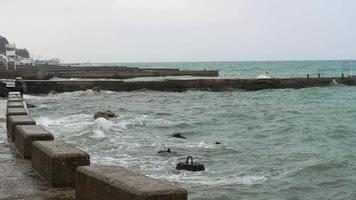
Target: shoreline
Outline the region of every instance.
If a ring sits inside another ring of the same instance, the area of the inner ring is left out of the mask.
[[[106,199],[115,196],[116,199],[124,198],[128,195],[133,199],[150,198],[186,200],[188,195],[186,190],[163,181],[146,176],[119,166],[95,165],[90,164],[90,156],[74,146],[68,144],[57,138],[53,138],[52,134],[32,119],[24,100],[18,96],[0,100],[0,139],[3,140],[0,144],[0,150],[4,150],[9,158],[0,158],[1,161],[0,168],[11,168],[12,170],[5,170],[0,174],[1,180],[9,179],[11,182],[1,183],[4,187],[0,188],[0,198],[16,198],[14,197],[37,198],[92,199],[93,197]],[[15,178],[10,175],[16,173],[23,174]],[[52,138],[43,139],[44,135],[45,136],[52,136]],[[12,187],[12,185],[21,185],[21,187]],[[25,111],[20,113],[19,110]],[[8,128],[5,128],[5,123]]]

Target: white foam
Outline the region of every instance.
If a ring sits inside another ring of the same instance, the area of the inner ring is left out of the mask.
[[[105,133],[103,132],[108,130],[113,126],[113,122],[104,118],[97,118],[94,123],[93,126],[93,135],[90,137],[95,138],[101,138],[106,137]]]
[[[94,127],[101,129],[106,130],[110,129],[113,125],[113,122],[104,118],[97,118],[94,123]]]
[[[202,148],[211,149],[215,149],[216,147],[216,145],[214,144],[207,144],[207,143],[203,141],[199,143],[198,146],[198,147]]]
[[[106,137],[105,133],[101,130],[100,129],[97,129],[93,130],[93,135],[90,137],[95,138],[102,138]]]
[[[116,120],[118,120],[117,124],[115,125],[121,129],[126,129],[130,126],[139,126],[146,125],[146,121],[147,115],[139,115],[141,116],[132,117],[122,116]]]
[[[152,176],[155,178],[166,179],[167,181],[185,183],[189,182],[190,183],[198,185],[217,186],[217,185],[221,186],[226,185],[253,185],[260,184],[266,181],[267,181],[267,177],[263,176],[252,176],[254,175],[246,176],[240,176],[236,175],[219,177],[220,178],[213,178],[209,177],[208,179],[206,172],[196,172],[182,171],[178,174],[164,174],[156,176]]]
[[[267,75],[263,74],[256,77],[258,79],[270,79],[271,77]]]
[[[37,96],[24,94],[23,97],[23,99],[28,100],[40,100],[46,98],[42,96]]]

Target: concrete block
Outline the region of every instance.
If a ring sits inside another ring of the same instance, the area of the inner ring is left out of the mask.
[[[21,92],[17,91],[12,91],[14,92],[10,92],[8,93],[8,97],[21,97]]]
[[[8,102],[21,102],[24,100],[20,97],[10,97],[6,100],[8,100]]]
[[[6,112],[7,128],[8,130],[12,128],[8,126],[8,122],[9,116],[14,115],[28,115],[27,111],[23,108],[7,108]],[[10,102],[8,103],[12,103],[14,102]],[[12,132],[12,130],[9,131]]]
[[[24,103],[22,102],[8,102],[7,104],[7,108],[24,108]]]
[[[85,166],[77,168],[76,181],[75,189],[76,199],[91,200],[99,200],[103,199],[110,200],[118,199],[123,200],[151,200],[155,199],[164,200],[187,200],[187,192],[186,190],[161,181],[137,173],[118,166]]]
[[[54,136],[47,130],[38,125],[16,125],[15,128],[13,136],[14,136],[15,146],[16,146],[18,150],[25,159],[31,159],[32,151],[32,142],[35,141],[40,141],[53,140]]]
[[[28,114],[26,110],[23,108],[7,108],[7,111],[6,116],[8,117],[10,115],[26,115]]]
[[[12,141],[14,140],[13,133],[16,125],[35,125],[36,123],[32,118],[27,115],[9,115],[7,119],[7,128],[8,138]]]
[[[76,169],[79,165],[80,166],[90,165],[90,159],[88,154],[62,141],[34,141],[32,144],[32,167],[39,172],[40,175],[49,182],[52,186],[57,187],[74,186]]]

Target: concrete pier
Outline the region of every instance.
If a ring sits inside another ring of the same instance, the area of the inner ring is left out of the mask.
[[[154,69],[137,68],[131,67],[106,67],[102,66],[84,67],[76,67],[54,66],[39,66],[35,67],[25,66],[18,66],[16,70],[8,70],[0,69],[0,78],[12,78],[21,77],[25,79],[45,80],[53,77],[62,78],[79,78],[96,79],[100,78],[113,79],[123,79],[139,77],[147,77],[170,76],[192,76],[211,77],[215,77],[219,76],[219,72],[216,70],[191,70],[169,69],[162,69],[158,68]]]
[[[44,178],[53,186],[57,187],[70,186],[74,186],[76,169],[79,165],[80,166],[90,165],[90,160],[89,155],[73,146],[66,143],[62,141],[36,141],[32,143],[32,167],[38,171],[41,175]]]
[[[15,126],[20,125],[35,125],[36,123],[32,118],[27,115],[9,115],[7,118],[7,129],[8,137],[10,141],[12,141],[16,138],[14,138]]]
[[[308,78],[284,78],[262,79],[194,79],[190,80],[174,79],[151,81],[133,81],[111,80],[44,80],[40,81],[34,80],[18,80],[15,85],[26,93],[49,93],[50,91],[59,92],[68,92],[98,88],[105,90],[118,91],[131,91],[145,89],[159,91],[167,91],[180,92],[188,90],[222,91],[238,89],[239,90],[246,90],[253,91],[265,89],[278,89],[295,88],[318,87],[329,86],[335,81],[338,83],[348,85],[356,85],[356,77],[332,77],[312,78]]]
[[[50,186],[47,182],[42,179],[36,171],[31,168],[31,161],[22,159],[12,144],[7,142],[6,129],[6,124],[5,126],[6,118],[6,100],[0,98],[0,199],[42,199],[46,200],[63,199],[74,199],[74,189],[66,187],[67,188],[54,188]]]
[[[38,125],[18,125],[15,127],[14,136],[15,146],[22,156],[26,159],[31,159],[32,153],[32,143],[35,141],[41,141],[54,140],[54,137],[50,132]]]

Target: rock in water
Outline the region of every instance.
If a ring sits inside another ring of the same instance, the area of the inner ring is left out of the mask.
[[[116,114],[111,111],[112,110],[109,110],[105,111],[105,112],[109,118],[113,118],[116,117]]]
[[[26,103],[27,108],[35,108],[38,107],[32,104]]]
[[[101,118],[109,119],[108,115],[104,112],[100,111],[96,112],[94,115],[94,119]]]
[[[158,155],[159,154],[167,153],[170,154],[171,152],[170,148],[169,148],[165,151],[158,151]]]
[[[107,119],[116,117],[116,114],[109,110],[105,111],[99,111],[94,114],[94,119],[100,118],[101,117]]]
[[[177,138],[186,139],[186,137],[182,136],[181,133],[178,132],[178,133],[173,134],[173,137]]]

